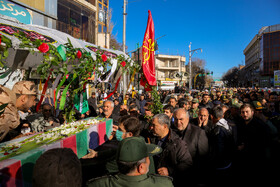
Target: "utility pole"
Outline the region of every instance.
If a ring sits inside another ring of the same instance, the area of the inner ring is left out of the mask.
[[[191,49],[191,44],[192,44],[190,41],[189,48],[189,90],[193,89],[192,88],[192,77],[191,79],[192,75],[191,73],[192,73],[191,67],[192,69],[191,64],[191,58],[194,52],[198,53],[197,52],[197,50],[200,50],[202,54],[202,49],[200,48],[192,50]]]
[[[189,48],[189,90],[193,89],[192,88],[192,77],[191,79],[192,75],[191,72],[192,74],[191,67],[191,44],[192,44],[190,41]]]
[[[126,12],[127,0],[124,0],[123,3],[123,53],[126,54],[126,17],[127,13]],[[126,76],[124,72],[123,74],[123,99],[125,98],[125,94],[127,89],[126,86],[127,88],[126,80]]]

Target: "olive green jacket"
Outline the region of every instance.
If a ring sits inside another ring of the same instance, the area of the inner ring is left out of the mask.
[[[159,187],[171,187],[173,186],[172,181],[173,180],[169,177],[157,175],[152,174],[152,175],[147,174],[143,175],[135,176],[129,176],[122,174],[118,174],[114,175],[111,175],[93,179],[88,181],[87,186],[90,187],[154,187],[152,186]]]

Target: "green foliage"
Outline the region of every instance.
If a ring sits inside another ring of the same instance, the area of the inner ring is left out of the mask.
[[[76,120],[74,119],[75,112],[73,108],[74,104],[74,95],[82,92],[85,84],[88,82],[88,78],[90,77],[92,72],[95,72],[95,76],[97,77],[101,76],[104,71],[105,73],[107,70],[107,66],[112,66],[110,58],[108,56],[106,61],[104,62],[102,58],[102,54],[99,49],[96,53],[96,60],[94,60],[89,52],[82,48],[75,48],[68,37],[68,42],[62,45],[65,47],[67,60],[64,62],[55,45],[48,43],[49,49],[46,53],[43,53],[43,60],[41,64],[37,67],[37,73],[40,74],[42,79],[47,79],[50,74],[52,79],[60,74],[64,75],[70,73],[68,74],[73,74],[74,77],[77,77],[78,83],[74,80],[72,83],[69,90],[69,94],[65,108],[66,120],[69,122]],[[28,49],[32,53],[39,52],[38,47],[45,41],[37,40],[32,40],[27,37],[24,32],[14,33],[14,34],[21,42],[19,46],[21,48]],[[121,64],[124,60],[126,64],[122,71],[132,73],[135,68],[137,72],[140,70],[140,66],[136,63],[132,63],[132,60],[126,59],[124,55],[119,55],[117,58],[118,64],[118,68],[122,66]],[[5,47],[0,44],[0,66],[3,66],[2,60],[8,56],[8,48],[12,47],[11,40],[6,37],[1,35],[2,42],[6,44]],[[79,50],[82,54],[81,58],[77,58],[77,53]],[[100,71],[101,66],[103,68],[103,72]]]
[[[152,86],[152,90],[151,92],[153,100],[153,105],[151,105],[151,109],[153,114],[156,114],[163,113],[163,106],[160,100],[160,95],[159,95],[157,90],[156,87],[157,86]]]
[[[0,35],[1,42],[0,49],[0,67],[4,67],[5,61],[5,60],[8,56],[9,55],[8,48],[11,48],[12,47],[12,43],[10,39],[3,35]],[[3,43],[6,45],[1,44]]]

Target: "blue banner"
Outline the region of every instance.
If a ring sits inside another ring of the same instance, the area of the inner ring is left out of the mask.
[[[21,6],[6,0],[1,0],[0,3],[0,14],[15,18],[20,22],[26,24],[31,24],[31,16],[28,10],[25,8]]]

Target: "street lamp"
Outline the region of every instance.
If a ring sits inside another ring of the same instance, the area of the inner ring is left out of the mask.
[[[200,50],[202,54],[202,49],[200,48],[192,50],[191,49],[191,44],[192,44],[190,41],[189,48],[189,90],[192,89],[192,85],[191,72],[192,74],[191,69],[191,58],[194,52],[198,53],[196,52],[199,50]]]

